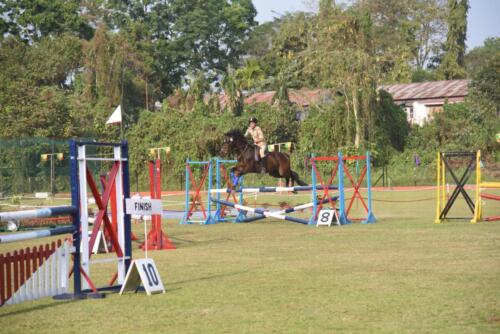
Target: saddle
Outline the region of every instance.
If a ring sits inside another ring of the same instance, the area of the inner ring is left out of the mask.
[[[253,148],[254,152],[255,161],[260,161],[266,158],[269,153],[267,146],[266,147],[264,151],[264,156],[262,159],[260,156],[260,147],[255,144],[253,144]]]

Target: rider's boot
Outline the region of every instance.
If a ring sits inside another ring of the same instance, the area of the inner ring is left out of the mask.
[[[263,174],[267,173],[267,171],[264,165],[264,160],[262,159],[260,159],[259,163],[260,169],[260,173]]]

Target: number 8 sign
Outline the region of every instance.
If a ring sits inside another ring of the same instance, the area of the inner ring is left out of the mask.
[[[317,221],[317,226],[331,226],[332,221],[335,216],[336,221],[336,225],[340,225],[339,224],[338,216],[336,210],[321,210],[319,213]]]

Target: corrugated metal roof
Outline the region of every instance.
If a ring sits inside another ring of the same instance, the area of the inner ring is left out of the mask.
[[[263,103],[272,104],[272,100],[275,94],[275,91],[265,91],[267,92],[263,92],[255,93],[249,96],[244,99],[244,104],[251,105]]]
[[[294,103],[302,107],[306,107],[314,104],[318,104],[328,102],[331,98],[332,95],[330,90],[320,89],[316,89],[312,90],[306,89],[294,90],[290,89],[288,92],[290,102]],[[262,103],[272,104],[272,101],[276,91],[267,91],[263,92],[255,93],[245,98],[244,103],[248,105],[252,105]]]
[[[390,93],[395,101],[415,100],[428,99],[464,97],[468,95],[468,86],[471,80],[446,80],[442,81],[435,81],[404,84],[382,85],[379,87]]]

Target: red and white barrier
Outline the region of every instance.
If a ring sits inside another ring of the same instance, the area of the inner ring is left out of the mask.
[[[58,241],[36,247],[23,249],[5,254],[0,254],[0,305],[7,305],[16,304],[25,301],[64,294],[69,292],[69,280],[70,262],[71,252],[75,249],[66,241]]]

